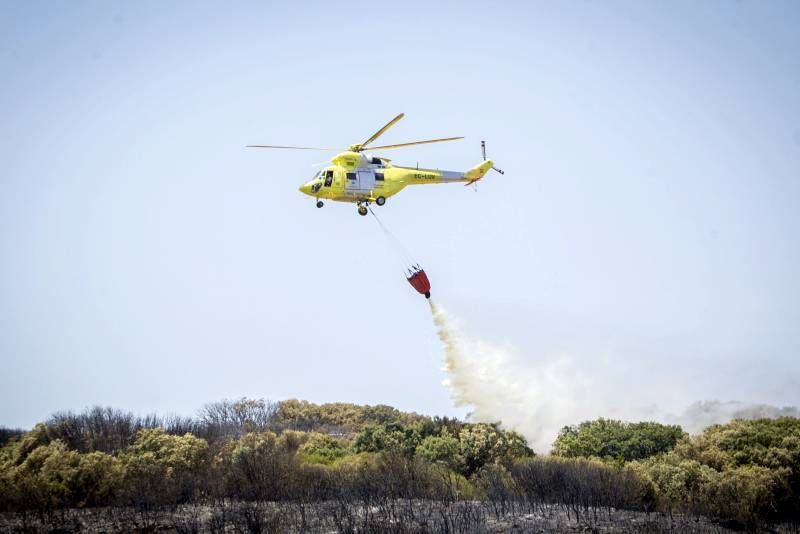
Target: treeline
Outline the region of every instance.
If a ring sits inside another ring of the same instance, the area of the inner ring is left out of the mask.
[[[94,408],[78,414],[61,412],[26,432],[10,431],[0,434],[0,511],[43,520],[65,510],[107,506],[135,515],[127,527],[156,528],[165,511],[193,504],[210,505],[219,524],[234,520],[287,528],[387,531],[400,524],[445,531],[472,530],[485,523],[487,510],[497,518],[522,514],[564,513],[569,520],[596,523],[616,510],[704,515],[743,526],[800,521],[800,420],[788,417],[773,420],[737,421],[708,428],[701,436],[689,437],[678,426],[598,420],[563,429],[548,457],[536,457],[520,435],[489,425],[404,413],[387,406],[320,405],[294,400],[277,403],[244,399],[206,405],[195,418],[139,416],[107,408]],[[211,529],[210,518],[193,517],[199,527]]]
[[[634,473],[651,488],[658,508],[669,513],[676,511],[705,515],[749,527],[765,522],[800,522],[800,419],[791,416],[774,419],[736,420],[723,425],[713,425],[698,436],[687,436],[679,427],[654,423],[626,423],[602,419],[563,429],[553,446],[553,454],[568,458],[591,457]]]
[[[455,419],[430,417],[400,411],[387,405],[365,406],[346,403],[332,403],[320,405],[295,399],[275,403],[259,399],[241,399],[236,401],[226,400],[205,405],[195,417],[146,415],[142,416],[112,408],[94,407],[81,413],[65,412],[57,413],[31,431],[41,441],[61,440],[71,449],[83,452],[94,451],[114,453],[131,445],[140,430],[160,428],[168,434],[179,435],[190,433],[211,443],[239,437],[245,433],[269,431],[280,433],[286,430],[322,433],[344,438],[352,437],[368,425],[396,424],[404,426],[426,423],[451,428],[459,428],[465,424]],[[0,445],[25,433],[23,430],[0,428]]]
[[[59,413],[25,433],[12,432],[0,450],[0,511],[40,510],[73,507],[116,505],[151,506],[192,502],[206,497],[277,501],[298,499],[303,495],[323,496],[335,478],[340,482],[357,473],[370,481],[369,473],[404,458],[405,468],[415,470],[440,469],[464,488],[470,487],[466,478],[487,464],[510,465],[533,454],[520,435],[485,424],[470,424],[447,418],[433,418],[401,412],[388,406],[360,406],[342,403],[322,405],[293,400],[277,403],[246,399],[207,404],[195,418],[139,416],[109,408],[93,408],[81,413]]]

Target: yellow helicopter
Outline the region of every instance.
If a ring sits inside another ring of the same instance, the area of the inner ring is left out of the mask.
[[[404,117],[404,113],[400,113],[363,143],[350,145],[347,150],[338,154],[331,159],[332,165],[323,168],[310,180],[299,187],[300,191],[316,199],[316,207],[323,208],[323,199],[355,203],[361,216],[368,214],[368,205],[373,202],[379,206],[383,206],[388,198],[400,192],[408,185],[450,183],[464,183],[470,185],[481,179],[491,169],[503,174],[502,170],[496,168],[491,160],[486,160],[485,142],[481,142],[484,161],[465,172],[424,169],[416,167],[405,167],[393,165],[387,158],[364,154],[365,150],[384,150],[424,144],[458,140],[464,137],[451,137],[379,146],[368,146]],[[310,150],[338,150],[330,148],[266,145],[248,145],[248,147],[259,148]]]

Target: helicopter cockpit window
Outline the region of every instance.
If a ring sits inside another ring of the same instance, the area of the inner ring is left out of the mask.
[[[373,156],[371,163],[375,165],[380,165],[382,164],[382,160],[380,158],[374,157]]]
[[[375,175],[375,180],[378,181],[384,181],[384,174],[382,173],[376,172]]]
[[[324,186],[327,187],[331,187],[334,173],[333,170],[327,170],[325,174],[325,179]]]

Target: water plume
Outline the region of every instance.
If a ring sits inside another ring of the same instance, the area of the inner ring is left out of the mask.
[[[546,451],[562,426],[579,417],[591,415],[575,403],[581,385],[579,380],[564,380],[564,376],[571,376],[571,362],[565,358],[555,359],[533,369],[521,365],[512,347],[500,347],[469,338],[461,333],[458,327],[434,301],[429,301],[438,336],[444,346],[444,368],[448,376],[444,383],[450,389],[455,405],[472,408],[469,419],[476,422],[499,423],[502,427],[520,432],[537,451]]]
[[[723,423],[735,418],[777,417],[782,415],[799,416],[800,411],[793,407],[778,408],[773,406],[732,401],[697,401],[679,414],[672,414],[644,401],[640,393],[623,383],[615,383],[602,367],[587,371],[585,366],[564,355],[550,358],[539,358],[532,363],[522,360],[512,346],[496,346],[464,335],[456,322],[431,300],[429,304],[435,326],[444,350],[444,371],[448,374],[443,384],[450,389],[455,406],[472,408],[467,419],[474,422],[498,423],[504,429],[515,430],[523,435],[534,450],[547,453],[562,427],[601,417],[633,421],[655,421],[680,425],[689,433],[698,433],[708,425]]]

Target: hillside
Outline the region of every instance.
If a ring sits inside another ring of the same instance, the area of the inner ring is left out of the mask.
[[[698,436],[689,436],[678,426],[646,422],[633,424],[601,419],[563,428],[549,456],[536,457],[520,435],[490,425],[402,412],[388,406],[360,406],[346,403],[316,404],[294,399],[276,403],[243,399],[206,404],[194,418],[139,416],[107,408],[93,408],[81,413],[60,413],[24,432],[4,429],[0,435],[0,507],[6,527],[20,527],[32,520],[41,527],[93,516],[91,509],[141,511],[106,527],[110,530],[164,526],[195,516],[197,530],[214,530],[210,519],[221,509],[223,523],[247,516],[257,522],[283,518],[282,529],[299,528],[296,521],[311,521],[305,527],[325,530],[384,529],[400,520],[437,531],[429,514],[438,514],[452,530],[458,523],[470,528],[508,521],[560,520],[567,527],[613,525],[616,517],[633,524],[656,511],[656,524],[694,517],[742,527],[793,524],[800,522],[800,420],[793,418],[741,420],[710,427]],[[304,514],[310,505],[314,521]],[[364,512],[377,507],[374,517]]]

